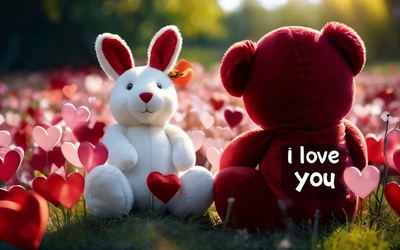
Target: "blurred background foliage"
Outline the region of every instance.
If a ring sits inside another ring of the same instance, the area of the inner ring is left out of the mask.
[[[190,60],[199,61],[207,66],[219,62],[223,54],[232,43],[245,39],[257,40],[270,31],[281,26],[292,25],[308,26],[319,30],[329,21],[340,21],[354,28],[367,44],[367,60],[369,64],[396,60],[400,59],[400,0],[206,0],[43,0],[9,0],[0,2],[0,22],[1,28],[0,51],[0,71],[4,72],[23,69],[34,70],[67,66],[78,67],[97,65],[94,49],[94,42],[97,35],[104,32],[117,33],[131,46],[135,59],[144,62],[146,58],[147,47],[154,33],[164,25],[175,24],[180,28],[184,41],[181,57]]]

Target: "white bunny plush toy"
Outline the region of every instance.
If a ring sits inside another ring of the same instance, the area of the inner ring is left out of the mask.
[[[125,213],[129,213],[133,207],[142,210],[151,209],[152,197],[146,182],[148,175],[155,171],[165,175],[173,174],[178,176],[180,180],[180,189],[167,204],[167,210],[175,215],[186,216],[201,216],[206,212],[213,202],[214,181],[210,172],[203,167],[195,166],[195,153],[194,146],[189,137],[182,129],[168,123],[178,107],[177,94],[173,83],[168,75],[175,65],[182,46],[182,38],[176,26],[166,26],[156,33],[150,44],[148,52],[148,66],[135,67],[130,49],[118,35],[106,33],[98,36],[95,45],[96,52],[100,65],[107,75],[116,81],[110,97],[110,110],[117,123],[107,129],[104,138],[104,142],[110,154],[107,163],[93,169],[86,177],[84,195],[89,209],[95,216],[103,218],[118,217]],[[156,211],[164,210],[164,205],[160,200],[154,199],[154,207]]]

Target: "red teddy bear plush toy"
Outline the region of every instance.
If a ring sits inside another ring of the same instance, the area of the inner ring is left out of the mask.
[[[250,117],[260,128],[244,133],[233,140],[222,154],[220,162],[220,171],[215,179],[215,203],[217,211],[223,220],[228,219],[230,225],[237,228],[245,228],[249,230],[275,228],[284,226],[284,217],[289,218],[294,222],[314,220],[317,213],[319,220],[325,223],[333,219],[342,222],[353,219],[357,205],[357,196],[347,188],[343,180],[343,172],[346,167],[355,166],[361,170],[367,165],[366,148],[364,138],[360,131],[350,122],[344,118],[352,108],[355,92],[354,78],[362,69],[365,63],[365,48],[363,42],[354,30],[341,23],[330,22],[320,32],[306,27],[283,27],[268,33],[256,43],[248,40],[236,43],[229,48],[222,61],[220,72],[223,85],[229,94],[236,97],[243,97],[244,105]],[[229,205],[228,198],[234,198],[234,202]],[[229,217],[226,213],[231,205]]]

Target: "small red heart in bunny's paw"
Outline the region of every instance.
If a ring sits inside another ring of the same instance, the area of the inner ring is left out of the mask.
[[[167,204],[172,197],[179,191],[180,187],[180,179],[175,175],[174,174],[164,175],[159,172],[151,172],[147,178],[147,185],[151,193],[165,204]]]

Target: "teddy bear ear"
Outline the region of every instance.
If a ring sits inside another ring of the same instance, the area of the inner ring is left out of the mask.
[[[330,22],[321,30],[322,34],[344,54],[351,66],[353,72],[353,76],[356,76],[361,71],[364,66],[366,59],[366,51],[364,43],[357,33],[351,28],[341,23],[335,22]]]
[[[176,63],[178,57],[181,50],[182,44],[182,38],[177,26],[170,25],[163,28],[156,33],[151,42],[148,51],[148,65],[153,68],[160,70],[167,74],[171,71]]]
[[[236,97],[241,97],[243,93],[244,85],[252,62],[256,51],[256,44],[249,40],[245,40],[234,44],[228,49],[223,58],[220,69],[220,74],[223,85],[229,94]]]
[[[99,62],[101,67],[108,76],[114,80],[115,80],[126,71],[134,67],[134,61],[130,50],[125,41],[121,39],[118,35],[107,33],[105,33],[98,36],[95,43],[95,48],[97,56]]]

